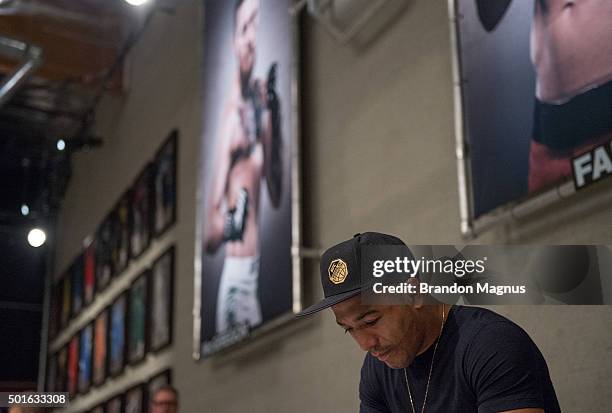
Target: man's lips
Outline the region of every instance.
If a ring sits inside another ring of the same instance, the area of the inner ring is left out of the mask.
[[[385,361],[391,352],[391,349],[389,349],[382,352],[373,352],[372,355],[381,361]]]

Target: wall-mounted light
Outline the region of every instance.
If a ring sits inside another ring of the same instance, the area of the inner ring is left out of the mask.
[[[29,243],[31,247],[37,248],[41,246],[45,243],[46,239],[46,234],[42,229],[38,228],[33,228],[28,234],[27,238]]]
[[[59,139],[56,143],[56,147],[58,151],[63,151],[66,147],[66,143],[63,139]]]
[[[27,204],[22,204],[21,209],[21,213],[24,217],[25,216],[29,215],[30,210]]]
[[[146,3],[150,1],[151,0],[125,0],[127,3],[133,6],[140,6],[145,4]]]

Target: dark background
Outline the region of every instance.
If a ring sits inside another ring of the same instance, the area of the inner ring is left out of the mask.
[[[45,247],[35,249],[29,246],[26,239],[28,227],[14,227],[9,231],[0,232],[0,382],[36,382],[38,371],[38,360],[40,348],[40,335],[41,329],[45,266]]]

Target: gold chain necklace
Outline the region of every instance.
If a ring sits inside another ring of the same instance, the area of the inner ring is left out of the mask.
[[[436,341],[432,358],[429,371],[426,387],[424,398],[422,406],[420,413],[424,413],[425,408],[427,399],[430,382],[433,369],[434,361],[437,349],[442,333],[445,323],[445,318],[444,303],[442,306],[442,321],[439,335]],[[407,372],[406,368],[404,368],[404,373],[405,381],[413,413],[417,413],[415,409],[408,379]]]

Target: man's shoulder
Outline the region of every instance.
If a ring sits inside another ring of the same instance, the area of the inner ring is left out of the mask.
[[[489,325],[497,323],[503,323],[518,327],[514,322],[503,316],[488,309],[478,307],[454,305],[452,309],[452,318],[455,322],[455,324],[463,330],[476,330]]]
[[[461,354],[470,354],[474,352],[481,353],[487,353],[486,349],[494,349],[503,347],[503,343],[511,343],[522,350],[533,349],[537,349],[537,347],[527,332],[517,324],[503,316],[487,309],[475,307],[469,307],[457,306],[454,310],[453,319],[456,321],[454,327],[458,338],[457,343],[457,347],[462,350]]]
[[[530,341],[528,334],[519,326],[507,318],[490,310],[478,307],[460,306],[454,306],[452,317],[449,321],[453,323],[452,327],[459,338],[458,345],[469,347],[475,340],[479,341],[488,337],[496,341],[508,336],[514,337],[519,336]]]

